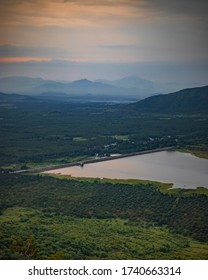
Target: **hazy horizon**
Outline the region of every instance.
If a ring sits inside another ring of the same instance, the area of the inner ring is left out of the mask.
[[[101,1],[87,0],[0,0],[0,77],[15,76],[40,77],[44,79],[72,81],[85,78],[90,80],[103,79],[114,80],[129,76],[136,76],[156,82],[181,84],[185,86],[204,85],[208,84],[208,50],[207,30],[208,20],[207,16],[208,6],[207,1],[202,0],[196,1],[190,0],[175,1],[151,0],[121,0],[113,1],[107,0]]]

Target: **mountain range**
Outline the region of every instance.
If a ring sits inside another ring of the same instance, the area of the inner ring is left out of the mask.
[[[0,91],[6,93],[15,93],[29,95],[44,95],[48,97],[50,96],[63,97],[64,95],[74,97],[88,97],[89,99],[98,98],[107,98],[105,99],[112,98],[120,100],[122,99],[131,100],[140,100],[149,96],[154,95],[160,93],[167,93],[172,91],[173,87],[170,85],[164,84],[160,84],[147,80],[141,78],[136,76],[130,76],[117,80],[112,81],[106,80],[98,80],[92,81],[85,79],[78,80],[70,82],[57,81],[49,80],[45,80],[41,78],[17,77],[8,77],[0,79]]]
[[[138,113],[151,114],[174,114],[178,115],[191,114],[208,114],[208,86],[201,87],[189,88],[175,92],[167,94],[163,94],[155,95],[148,97],[139,101],[123,105],[118,107],[126,114]],[[42,100],[43,96],[38,95],[36,96],[32,96],[16,94],[12,94],[0,93],[0,97],[1,101],[16,100],[26,100],[30,101],[35,100]],[[74,84],[78,83],[79,87],[81,88],[90,83],[90,82],[84,79],[80,85],[80,81],[72,83]],[[46,101],[48,98],[46,93],[46,95]],[[72,101],[70,99],[66,101]]]
[[[85,79],[78,80],[70,82],[46,80],[40,78],[18,77],[9,77],[0,79],[0,91],[4,93],[11,93],[48,98],[63,99],[81,101],[110,101],[115,100],[119,102],[123,101],[128,102],[135,102],[128,105],[126,105],[128,109],[143,113],[154,113],[189,114],[208,113],[208,86],[198,87],[185,89],[171,93],[165,94],[157,94],[162,91],[161,85],[148,80],[145,80],[135,76],[130,76],[121,79],[112,81],[104,80],[100,80],[92,81]]]

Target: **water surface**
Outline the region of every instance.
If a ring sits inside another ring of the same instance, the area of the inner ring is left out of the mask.
[[[48,171],[46,173],[53,173],[57,174],[70,175],[74,177],[91,177],[119,179],[139,179],[163,182],[168,183],[172,183],[173,187],[194,188],[201,186],[208,188],[208,160],[199,158],[187,153],[184,153],[172,151],[163,151],[161,152],[157,152],[129,157],[107,161],[94,163],[90,164],[86,164],[82,167],[78,166],[70,167]]]

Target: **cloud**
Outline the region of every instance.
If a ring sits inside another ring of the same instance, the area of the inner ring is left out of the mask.
[[[34,47],[16,46],[14,45],[0,45],[0,57],[39,57],[58,58],[65,58],[70,56],[70,53],[65,50],[57,48]]]
[[[50,75],[50,72],[59,75],[63,73],[62,66],[66,71],[73,61],[77,72],[87,73],[87,66],[90,61],[104,64],[117,63],[168,61],[171,63],[175,61],[202,60],[207,58],[207,28],[205,23],[208,19],[207,14],[207,1],[201,0],[177,0],[173,1],[161,0],[56,0],[0,0],[0,57],[4,58],[4,65],[8,64],[12,73],[12,61],[16,61],[15,68],[18,72],[18,65],[26,69],[26,64],[28,73]],[[91,73],[97,76],[96,69],[102,69],[93,64],[94,69],[89,68]],[[57,73],[54,64],[59,69]],[[34,64],[29,60],[33,59]],[[42,60],[46,59],[51,61],[43,61]],[[57,64],[57,60],[62,61]],[[81,69],[78,65],[82,65]]]
[[[119,50],[125,49],[123,50],[128,49],[133,49],[137,48],[136,49],[140,48],[139,46],[135,45],[131,45],[125,44],[127,45],[123,44],[109,44],[107,45],[99,45],[98,47],[106,49],[118,49],[116,50],[121,49]]]
[[[80,5],[91,6],[110,6],[108,7],[116,6],[118,7],[124,5],[128,5],[128,6],[133,4],[134,5],[138,5],[139,2],[143,2],[144,1],[132,0],[116,0],[118,1],[112,0],[105,0],[101,1],[93,0],[64,0],[65,3],[75,3]]]
[[[207,76],[208,78],[208,64],[206,60],[202,63],[197,63],[189,62],[191,63],[175,62],[153,62],[131,63],[109,63],[105,62],[101,63],[79,62],[54,60],[50,61],[33,61],[14,63],[6,63],[0,62],[0,77],[11,76],[20,76],[41,77],[47,79],[74,80],[76,79],[87,78],[92,80],[102,78],[111,80],[121,78],[130,75],[135,75],[158,82],[175,82],[185,84],[189,86],[194,83],[200,83],[204,85],[208,83]]]
[[[87,1],[79,0],[72,1],[54,0],[39,0],[35,1],[29,0],[18,0],[16,1],[12,0],[6,1],[4,0],[0,2],[0,22],[5,26],[35,26],[39,27],[46,26],[73,27],[80,27],[84,28],[90,26],[100,26],[104,23],[108,26],[119,21],[120,23],[126,20],[128,21],[140,17],[145,17],[144,10],[135,12],[135,7],[143,8],[143,1],[138,1],[142,5],[135,4],[138,2],[133,0],[121,0],[115,1],[107,0],[103,1],[85,0]]]
[[[105,0],[101,1],[93,0],[64,0],[65,3],[71,3],[84,6],[105,6],[112,7],[116,6],[118,8],[122,6],[132,7],[138,9],[144,9],[148,10],[148,9],[167,13],[177,15],[175,14],[194,15],[207,15],[208,4],[207,0],[176,0],[172,1],[162,0],[119,0],[115,1],[111,0]]]
[[[176,0],[172,1],[160,0],[145,0],[146,4],[154,9],[165,12],[169,14],[179,14],[201,16],[207,15],[208,4],[207,0],[197,0],[199,1],[191,0]]]
[[[207,1],[203,0],[177,0],[173,1],[159,0],[104,0],[102,1],[92,0],[13,0],[0,0],[0,22],[3,27],[10,27],[15,29],[19,26],[33,26],[38,27],[49,26],[86,28],[91,27],[95,28],[96,26],[100,28],[104,24],[110,28],[111,26],[134,22],[135,23],[161,21],[168,16],[179,17],[188,17],[193,20],[194,19],[207,20]]]
[[[49,61],[52,59],[45,57],[0,57],[0,63],[14,63],[27,62],[34,61],[38,62]]]

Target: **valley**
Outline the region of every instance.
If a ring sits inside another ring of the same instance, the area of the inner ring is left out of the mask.
[[[171,146],[174,150],[188,151],[206,157],[208,150],[208,113],[204,105],[207,101],[207,86],[195,92],[185,96],[186,110],[178,109],[178,92],[171,97],[172,107],[171,111],[151,107],[151,98],[134,104],[111,104],[104,102],[72,102],[63,98],[58,99],[14,94],[0,94],[0,123],[1,127],[0,142],[1,177],[0,196],[0,232],[1,242],[0,253],[1,259],[208,259],[208,230],[206,221],[208,212],[207,188],[199,188],[195,190],[183,189],[170,189],[170,184],[138,180],[119,180],[92,178],[74,178],[69,176],[34,174],[27,173],[23,174],[13,172],[38,168],[53,168],[54,166],[86,161],[118,154],[139,153]],[[187,100],[198,94],[198,103]],[[167,109],[167,95],[160,103]]]

